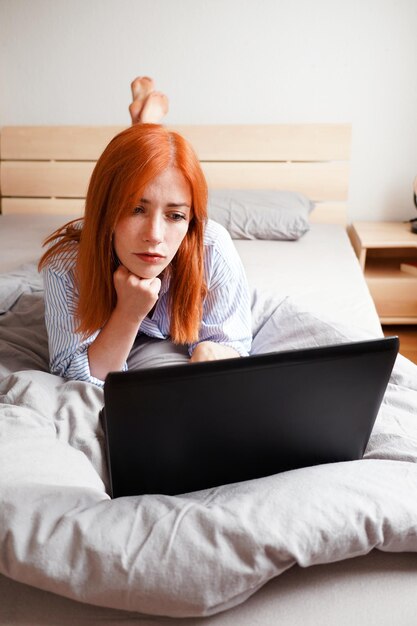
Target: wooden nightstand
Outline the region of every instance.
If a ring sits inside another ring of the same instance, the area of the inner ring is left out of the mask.
[[[350,229],[351,240],[358,257],[382,324],[417,324],[417,277],[404,272],[400,270],[400,264],[409,261],[417,262],[417,235],[411,232],[409,223],[393,222],[354,222]]]

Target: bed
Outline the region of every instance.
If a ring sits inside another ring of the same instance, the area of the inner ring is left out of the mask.
[[[102,390],[87,383],[66,381],[48,373],[48,357],[43,315],[42,283],[35,269],[43,237],[60,224],[82,213],[83,199],[94,161],[119,127],[9,127],[1,130],[0,301],[1,380],[0,431],[0,622],[14,625],[83,624],[285,624],[414,624],[417,613],[417,464],[417,366],[399,355],[365,457],[361,461],[306,468],[259,480],[178,497],[151,496],[110,500],[106,491],[108,483],[98,411],[102,403]],[[242,196],[230,199],[236,189],[249,202],[253,192],[288,190],[303,194],[315,203],[304,232],[291,240],[259,238],[260,223],[243,223],[246,238],[233,239],[246,269],[252,294],[254,343],[259,351],[301,347],[382,336],[381,326],[346,231],[349,167],[350,133],[349,125],[307,125],[178,127],[196,148],[213,192],[212,216],[222,220],[226,196],[227,220],[239,231]]]

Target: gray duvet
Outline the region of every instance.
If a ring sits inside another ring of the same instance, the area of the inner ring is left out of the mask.
[[[97,416],[103,402],[102,390],[87,383],[66,381],[48,373],[47,337],[43,320],[42,284],[33,265],[0,277],[0,534],[0,573],[21,582],[87,603],[153,614],[182,617],[212,614],[239,604],[267,582],[298,563],[301,567],[343,560],[370,552],[374,548],[388,552],[417,551],[417,366],[399,355],[363,460],[305,468],[283,474],[180,496],[143,496],[111,500],[107,493],[108,481],[103,453],[103,436]],[[253,311],[254,352],[336,343],[364,338],[356,331],[315,316],[288,298],[281,300],[254,291]]]

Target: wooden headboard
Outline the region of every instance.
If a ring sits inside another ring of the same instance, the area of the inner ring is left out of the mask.
[[[189,140],[198,154],[210,188],[283,189],[302,192],[317,204],[311,216],[311,221],[347,224],[347,209],[351,128],[349,124],[302,124],[298,125],[226,125],[169,127],[179,132]],[[124,128],[114,126],[14,126],[2,128],[0,138],[0,167],[1,213],[82,215],[89,178],[96,160],[112,137]]]

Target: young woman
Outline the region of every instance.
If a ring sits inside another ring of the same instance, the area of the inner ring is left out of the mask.
[[[219,225],[207,219],[207,185],[196,155],[184,138],[158,124],[168,109],[167,97],[153,89],[153,80],[140,76],[132,84],[133,101],[129,108],[133,125],[112,139],[97,162],[88,187],[84,218],[70,222],[53,233],[45,242],[50,245],[40,261],[45,287],[45,316],[49,342],[51,372],[67,378],[83,380],[102,385],[108,372],[136,367],[227,358],[248,355],[251,343],[251,321],[249,292],[243,266],[227,231]]]

